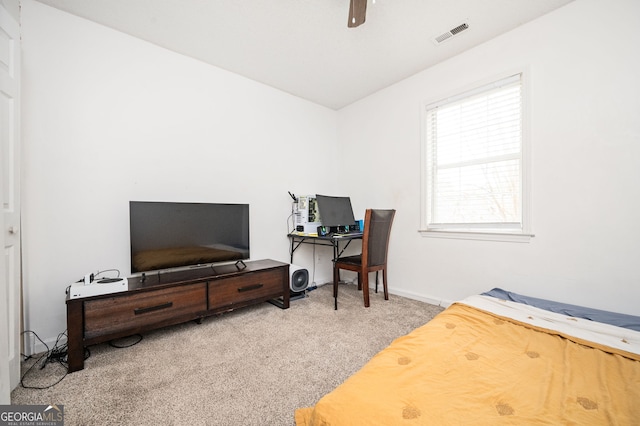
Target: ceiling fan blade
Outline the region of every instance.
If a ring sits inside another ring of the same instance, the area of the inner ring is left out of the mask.
[[[350,0],[348,27],[353,28],[359,26],[365,22],[366,14],[367,0]]]

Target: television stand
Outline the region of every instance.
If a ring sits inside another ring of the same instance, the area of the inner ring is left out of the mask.
[[[68,373],[84,369],[84,347],[192,320],[201,321],[204,317],[220,314],[278,298],[277,306],[283,309],[289,308],[290,295],[289,278],[289,264],[270,260],[243,262],[243,269],[235,263],[208,268],[176,271],[128,278],[128,291],[78,299],[66,299],[67,317]]]

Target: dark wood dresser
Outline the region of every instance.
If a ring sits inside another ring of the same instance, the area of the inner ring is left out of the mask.
[[[67,298],[68,372],[84,369],[84,347],[163,327],[206,317],[278,298],[278,307],[289,308],[289,264],[268,260],[250,262],[161,273],[146,274],[144,279],[140,276],[128,278],[128,291],[91,297],[73,299]]]

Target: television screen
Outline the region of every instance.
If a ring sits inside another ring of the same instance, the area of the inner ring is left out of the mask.
[[[316,195],[316,200],[318,207],[321,222],[323,226],[333,227],[350,226],[354,225],[355,221],[351,202],[349,197],[341,197],[320,195]]]
[[[129,205],[130,217],[131,273],[249,259],[249,204],[192,203],[131,201]]]

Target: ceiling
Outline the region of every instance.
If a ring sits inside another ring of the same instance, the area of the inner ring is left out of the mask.
[[[349,0],[38,0],[37,1],[241,75],[333,109],[339,109],[373,93],[566,4],[573,0],[375,0],[368,0],[366,23],[356,28],[347,28]],[[466,22],[469,28],[439,44],[433,39]]]

